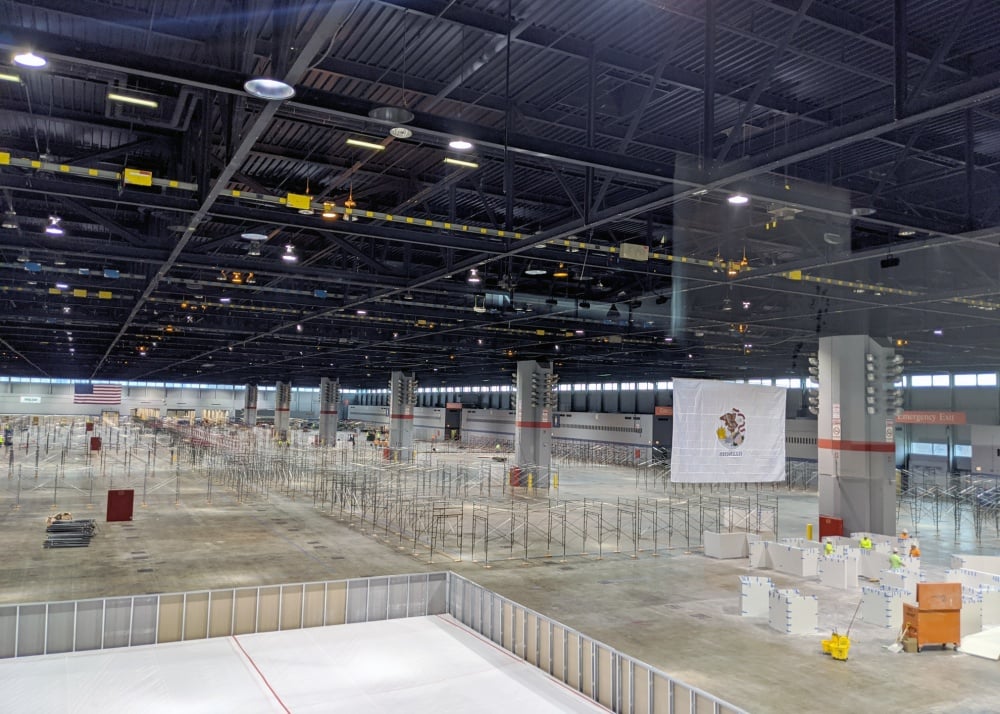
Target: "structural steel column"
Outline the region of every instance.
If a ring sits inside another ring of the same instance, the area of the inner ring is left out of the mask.
[[[390,385],[390,400],[389,413],[390,417],[389,438],[389,454],[394,461],[412,461],[413,447],[413,416],[416,397],[417,382],[412,372],[392,371]]]
[[[891,348],[883,347],[866,335],[820,337],[818,361],[819,401],[818,446],[819,493],[819,515],[844,519],[844,535],[852,532],[895,533],[895,389],[893,385],[898,374],[898,361]]]
[[[247,384],[245,390],[245,400],[243,421],[246,426],[255,427],[257,421],[258,389],[257,385],[251,384]]]
[[[339,397],[340,398],[339,381],[321,377],[320,392],[319,438],[321,446],[335,446],[337,433]]]
[[[555,391],[557,380],[550,362],[527,360],[518,362],[517,369],[515,412],[514,460],[509,473],[511,486],[535,486],[547,488],[550,484],[552,411],[555,407],[557,395]]]
[[[288,382],[280,382],[276,382],[275,399],[274,437],[277,441],[285,442],[289,441],[290,419],[291,391],[291,384]]]

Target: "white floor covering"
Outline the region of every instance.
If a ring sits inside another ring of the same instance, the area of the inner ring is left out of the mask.
[[[962,636],[959,651],[963,653],[994,660],[1000,660],[1000,627],[994,627],[969,635]]]
[[[241,712],[362,712],[366,714],[472,712],[602,712],[606,710],[464,627],[448,616],[432,616],[109,650],[0,660],[1,710],[7,714],[52,711],[92,712],[195,713]]]

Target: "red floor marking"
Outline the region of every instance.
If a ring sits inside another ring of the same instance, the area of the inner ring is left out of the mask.
[[[231,640],[235,643],[246,659],[252,666],[273,696],[282,708],[287,714],[291,714],[291,710],[286,706],[280,697],[270,684],[267,679],[258,667],[252,658],[242,646],[236,636],[231,636]]]

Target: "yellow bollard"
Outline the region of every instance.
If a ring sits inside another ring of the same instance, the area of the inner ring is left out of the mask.
[[[559,482],[558,484],[559,478],[558,473],[553,473],[553,486],[554,488],[558,488],[559,484]]]
[[[533,473],[529,472],[528,477],[528,484],[527,484],[529,489],[533,488]]]
[[[813,541],[813,524],[809,523],[806,527],[806,541]]]

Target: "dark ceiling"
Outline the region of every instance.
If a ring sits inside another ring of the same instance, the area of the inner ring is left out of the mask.
[[[820,335],[864,333],[900,341],[909,371],[996,369],[1000,361],[1000,176],[1000,3],[996,0],[278,0],[8,0],[0,3],[0,198],[7,213],[0,234],[2,375],[225,383],[339,377],[344,386],[383,386],[389,368],[414,369],[425,384],[503,381],[516,359],[554,359],[565,382],[610,375],[621,378],[804,376]],[[269,102],[249,96],[242,85],[254,75],[285,79],[297,89],[293,99]],[[401,125],[369,115],[380,106],[412,111],[406,139],[389,134]],[[49,61],[40,69],[20,68],[11,58],[29,48]],[[471,150],[453,151],[448,140],[461,136],[475,144]],[[155,107],[123,103],[109,94],[148,99]],[[349,137],[383,145],[381,152],[345,143]],[[45,233],[50,216],[59,216],[64,235]],[[751,199],[741,207],[726,201],[737,190]],[[476,168],[446,164],[446,156],[478,163]],[[337,218],[321,216],[326,201]]]

